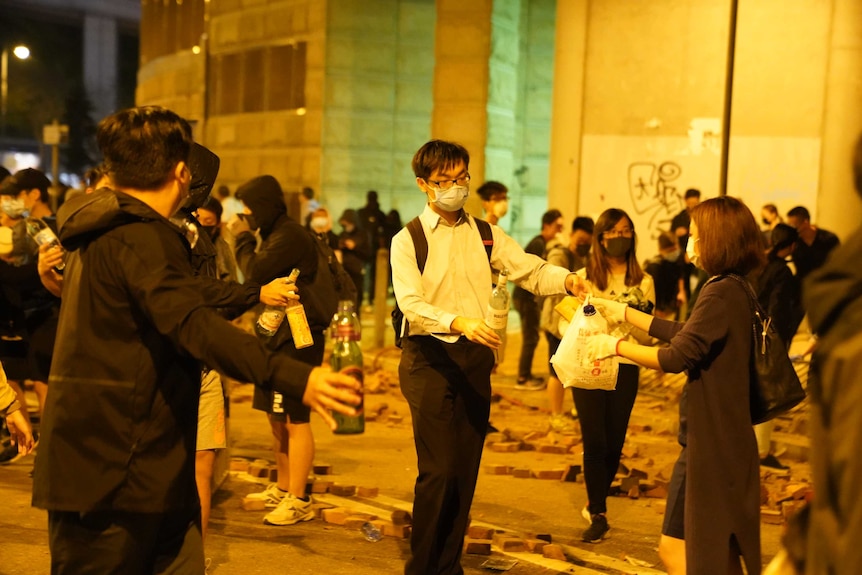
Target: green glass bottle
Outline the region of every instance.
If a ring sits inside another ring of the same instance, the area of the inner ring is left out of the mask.
[[[361,335],[361,326],[352,301],[342,300],[330,326],[330,335],[333,346],[330,358],[330,364],[333,370],[353,377],[362,384],[364,377],[362,352],[359,343]],[[363,433],[365,425],[363,400],[356,408],[358,412],[356,416],[349,416],[333,412],[333,416],[337,424],[334,434],[356,434]],[[360,394],[364,393],[360,388]]]

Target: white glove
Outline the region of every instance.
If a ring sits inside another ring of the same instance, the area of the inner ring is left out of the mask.
[[[626,323],[625,315],[628,305],[621,302],[595,297],[590,297],[589,303],[590,303],[599,308],[603,316],[612,323]]]
[[[617,344],[622,339],[606,334],[597,334],[589,338],[585,352],[585,357],[590,363],[594,361],[612,357],[617,355]]]

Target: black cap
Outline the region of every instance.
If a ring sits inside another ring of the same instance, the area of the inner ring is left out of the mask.
[[[51,185],[51,181],[47,178],[43,172],[32,168],[28,168],[19,171],[3,180],[2,185],[0,185],[0,195],[16,196],[22,191],[26,190],[39,189],[43,194],[47,192]]]

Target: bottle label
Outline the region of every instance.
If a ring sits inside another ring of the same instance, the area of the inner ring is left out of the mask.
[[[487,309],[485,320],[486,324],[493,329],[498,330],[506,329],[508,317],[508,309],[496,309],[489,306]]]
[[[334,337],[338,339],[342,339],[352,341],[359,341],[360,339],[359,333],[354,329],[352,325],[348,324],[338,324],[335,330]]]
[[[284,320],[285,312],[279,309],[269,309],[262,312],[258,319],[258,325],[263,332],[268,335],[272,335],[276,333]]]
[[[314,345],[314,343],[303,305],[294,305],[287,310],[287,316],[294,343],[296,349],[300,349]]]
[[[50,228],[46,228],[38,232],[33,238],[36,244],[40,246],[47,244],[55,244],[59,243],[56,237]]]

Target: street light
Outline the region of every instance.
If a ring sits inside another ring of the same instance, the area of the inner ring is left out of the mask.
[[[6,129],[7,99],[8,93],[8,63],[9,49],[5,46],[2,51],[2,56],[0,56],[0,100],[2,108],[2,119],[0,119],[0,133],[5,137]],[[30,54],[29,48],[23,45],[19,45],[12,48],[12,53],[19,59],[24,60],[28,58]]]

